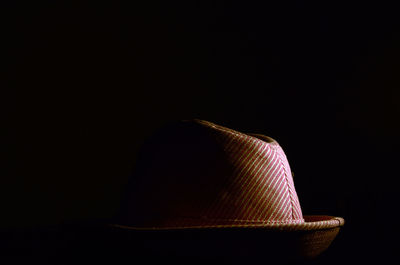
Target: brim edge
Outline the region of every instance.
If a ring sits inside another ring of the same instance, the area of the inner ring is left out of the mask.
[[[321,215],[304,215],[305,223],[295,224],[281,224],[283,223],[275,224],[230,224],[196,225],[176,227],[138,227],[126,225],[114,224],[109,224],[110,227],[120,229],[126,230],[143,231],[162,231],[195,230],[199,230],[204,229],[208,230],[213,229],[261,229],[271,231],[314,231],[323,230],[341,227],[345,224],[345,220],[341,217]],[[318,220],[316,221],[310,221],[312,220]]]

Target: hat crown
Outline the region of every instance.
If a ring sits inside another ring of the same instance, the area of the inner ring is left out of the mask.
[[[142,149],[130,188],[130,193],[122,209],[124,222],[132,226],[144,227],[172,228],[202,226],[231,226],[251,224],[272,224],[276,223],[289,224],[303,223],[304,220],[287,158],[281,146],[273,139],[267,136],[243,133],[203,120],[183,121],[167,126],[151,137]]]

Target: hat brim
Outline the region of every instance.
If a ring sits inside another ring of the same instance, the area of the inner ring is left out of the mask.
[[[338,234],[340,227],[344,225],[344,219],[340,217],[313,215],[308,216],[304,216],[305,222],[300,224],[270,224],[264,225],[251,223],[245,224],[240,224],[197,225],[182,227],[137,227],[113,224],[111,226],[119,231],[132,231],[133,233],[128,233],[136,240],[141,240],[150,247],[155,254],[166,253],[174,253],[173,256],[181,255],[194,257],[203,256],[219,256],[230,257],[236,260],[246,257],[247,260],[250,257],[256,258],[258,253],[265,253],[267,250],[270,259],[277,260],[283,259],[288,260],[302,258],[313,258],[317,256],[327,249]]]
[[[186,221],[184,225],[176,225],[172,226],[168,225],[158,226],[132,226],[128,225],[112,224],[113,227],[117,227],[122,229],[141,230],[170,230],[193,229],[232,228],[261,228],[269,230],[292,231],[300,231],[317,230],[334,228],[344,226],[344,219],[340,217],[336,217],[324,215],[306,215],[304,218],[305,222],[299,223],[268,222],[244,222],[230,221],[206,222],[203,220],[191,220],[190,225]]]

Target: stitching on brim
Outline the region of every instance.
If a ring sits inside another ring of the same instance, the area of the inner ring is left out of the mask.
[[[342,226],[340,218],[333,218],[333,219],[325,221],[310,222],[299,224],[274,225],[254,224],[245,224],[241,225],[237,224],[221,225],[204,225],[182,226],[177,226],[155,227],[139,227],[129,226],[125,225],[111,224],[112,227],[116,227],[124,229],[139,230],[172,230],[195,229],[202,229],[225,228],[263,228],[268,230],[289,231],[307,231],[328,229]]]

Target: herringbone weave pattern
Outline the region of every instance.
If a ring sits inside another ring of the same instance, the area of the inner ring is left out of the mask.
[[[147,193],[139,191],[140,195],[135,199],[135,203],[139,205],[136,209],[137,216],[144,216],[159,211],[154,217],[136,224],[134,219],[130,226],[133,227],[151,229],[222,227],[263,227],[272,229],[291,230],[309,230],[342,225],[344,221],[340,218],[320,217],[304,219],[294,184],[288,160],[281,146],[273,139],[267,136],[243,133],[203,120],[190,121],[210,135],[223,152],[221,161],[217,161],[217,167],[221,164],[226,163],[231,170],[222,172],[229,172],[227,176],[209,174],[193,177],[198,169],[189,167],[184,173],[167,170],[161,170],[161,175],[173,176],[182,175],[182,179],[188,184],[192,181],[189,188],[185,188],[185,184],[174,181],[166,181],[158,191],[153,193],[153,204],[143,199]],[[162,160],[174,161],[166,164],[176,163],[178,167],[181,160],[168,157],[168,150],[160,156]],[[218,183],[218,189],[213,195],[206,193],[214,183]],[[225,179],[222,183],[217,181],[217,177]],[[151,165],[161,165],[156,161],[152,161]],[[197,185],[198,179],[203,179],[201,184]],[[177,189],[170,185],[181,186]],[[149,173],[150,177],[154,177],[154,173]],[[211,201],[207,200],[211,195],[213,199]],[[179,195],[180,191],[187,195]],[[155,186],[148,186],[148,190]],[[146,209],[143,213],[141,209]]]

